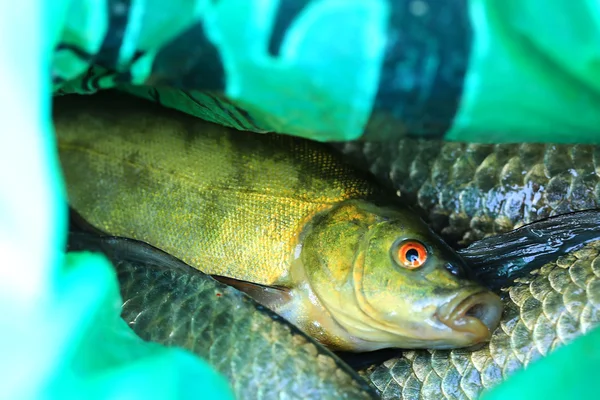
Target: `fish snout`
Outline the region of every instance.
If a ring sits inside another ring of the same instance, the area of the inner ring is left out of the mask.
[[[439,320],[454,331],[467,335],[468,344],[475,344],[489,340],[493,332],[499,324],[502,313],[503,306],[500,297],[493,293],[488,291],[481,291],[467,296],[460,297],[442,307],[438,313]]]

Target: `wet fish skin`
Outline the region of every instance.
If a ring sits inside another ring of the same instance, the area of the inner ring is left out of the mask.
[[[320,154],[311,146],[282,135],[264,135],[239,132],[214,124],[123,94],[105,92],[89,96],[64,96],[54,100],[54,124],[70,205],[91,225],[109,234],[142,240],[178,257],[191,266],[202,265],[203,272],[268,285],[285,281],[300,229],[314,214],[339,202],[360,198],[368,198],[376,187],[328,154]]]
[[[228,378],[237,399],[375,399],[378,395],[363,379],[331,353],[285,321],[233,288],[220,283],[161,251],[141,242],[122,238],[104,237],[82,233],[71,233],[69,240],[70,250],[103,252],[112,262],[116,269],[123,299],[122,316],[137,334],[144,339],[165,345],[182,347],[200,356]]]
[[[382,399],[466,399],[473,400],[479,398],[482,392],[498,384],[515,372],[560,346],[600,325],[600,241],[596,241],[543,266],[539,271],[529,277],[520,279],[516,284],[508,289],[504,314],[500,325],[493,334],[490,343],[475,351],[459,349],[449,351],[439,350],[421,350],[405,352],[400,356],[361,372],[381,391]]]
[[[371,171],[381,183],[398,191],[405,202],[416,207],[441,235],[452,244],[467,245],[478,239],[491,235],[505,232],[540,219],[569,212],[597,208],[600,204],[600,146],[586,145],[532,144],[484,144],[449,142],[407,138],[392,142],[359,142],[339,143],[332,145],[356,164]]]

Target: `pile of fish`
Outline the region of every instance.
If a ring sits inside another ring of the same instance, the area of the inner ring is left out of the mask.
[[[238,132],[124,95],[120,97],[92,95],[84,101],[65,97],[57,99],[54,117],[60,154],[71,206],[89,225],[108,234],[144,241],[174,256],[193,267],[240,289],[333,350],[368,351],[384,348],[453,348],[473,345],[489,340],[490,333],[498,324],[502,308],[499,297],[470,279],[464,261],[410,209],[348,164],[321,144],[284,135]]]
[[[87,97],[67,96],[55,100],[54,121],[70,204],[90,228],[110,236],[72,234],[69,248],[104,252],[115,264],[123,291],[123,317],[142,338],[194,350],[227,376],[239,398],[427,398],[473,398],[532,361],[589,330],[600,322],[600,273],[598,216],[595,212],[542,221],[550,215],[596,207],[595,173],[580,160],[594,160],[595,148],[577,146],[565,156],[554,154],[550,145],[489,146],[442,144],[403,140],[391,154],[375,143],[337,145],[357,165],[371,169],[380,180],[378,184],[325,145],[282,135],[263,135],[232,131],[131,97],[110,92]],[[402,354],[361,372],[378,393],[326,348],[354,352],[393,348],[403,349]],[[446,242],[473,245],[456,252]],[[505,286],[510,288],[495,295],[491,290]],[[511,229],[539,219],[517,232]]]

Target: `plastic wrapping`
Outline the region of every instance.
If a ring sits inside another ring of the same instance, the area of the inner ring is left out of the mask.
[[[243,0],[157,2],[148,0],[54,1],[26,0],[0,3],[0,82],[4,95],[0,115],[4,129],[0,139],[0,247],[3,258],[0,273],[0,369],[2,398],[115,398],[182,398],[200,394],[205,398],[229,398],[226,383],[199,359],[184,352],[140,341],[119,319],[116,281],[105,259],[84,255],[64,257],[66,206],[51,133],[49,110],[51,91],[91,93],[101,88],[118,86],[210,120],[241,129],[283,132],[320,140],[346,140],[367,137],[411,134],[481,141],[555,141],[599,142],[598,17],[600,6],[591,0],[574,4],[559,2],[484,0],[441,2],[374,0],[271,1],[251,2]],[[496,389],[488,398],[530,398],[580,392],[580,399],[596,390],[598,353],[593,351],[600,335],[596,332],[546,358]],[[392,86],[385,101],[378,95]]]
[[[81,398],[180,399],[194,397],[232,399],[227,382],[203,361],[182,350],[167,348],[140,340],[120,317],[121,300],[114,271],[105,258],[86,254],[65,256],[66,228],[66,204],[50,120],[49,60],[53,27],[59,26],[60,15],[43,8],[44,2],[27,0],[16,5],[5,3],[0,4],[0,58],[0,81],[7,94],[0,109],[3,132],[0,136],[0,251],[2,262],[0,275],[0,397],[9,399],[48,398]],[[54,11],[62,10],[59,1]]]
[[[589,2],[544,2],[537,0],[520,1],[506,0],[469,0],[471,19],[475,30],[473,50],[462,101],[452,128],[446,135],[446,139],[474,142],[482,141],[495,143],[510,142],[600,143],[600,101],[598,65],[600,54],[596,49],[600,32],[600,20],[592,18],[600,11],[600,4]]]
[[[398,138],[405,135],[433,137],[459,141],[496,142],[600,142],[600,82],[597,71],[599,57],[595,44],[600,33],[598,3],[586,1],[572,6],[562,2],[483,0],[429,2],[418,0],[268,0],[257,2],[239,0],[171,2],[167,8],[149,0],[124,0],[100,1],[72,0],[52,65],[55,91],[88,93],[115,86],[211,121],[255,132],[274,131],[325,141]]]

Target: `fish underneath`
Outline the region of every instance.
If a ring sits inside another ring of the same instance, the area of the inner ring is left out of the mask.
[[[69,251],[101,252],[113,263],[118,279],[123,303],[121,316],[141,338],[164,345],[182,347],[200,356],[227,378],[236,398],[262,400],[287,398],[292,399],[374,399],[378,397],[373,388],[333,354],[278,316],[237,290],[216,281],[167,254],[144,243],[134,240],[72,231],[69,236]]]

